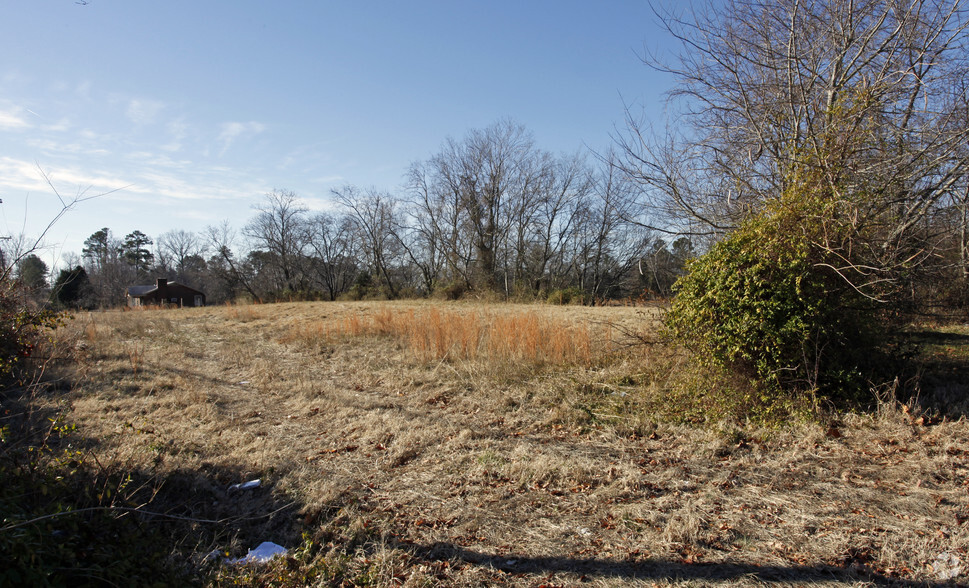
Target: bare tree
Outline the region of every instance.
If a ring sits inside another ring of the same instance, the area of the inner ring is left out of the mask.
[[[433,158],[435,181],[438,190],[445,191],[453,196],[463,210],[474,253],[474,281],[486,288],[496,289],[501,245],[505,243],[514,218],[527,213],[533,167],[531,159],[535,153],[532,137],[522,125],[509,121],[501,121],[485,129],[470,131],[463,141],[447,140],[441,153]]]
[[[393,230],[393,236],[411,264],[417,271],[419,283],[416,287],[425,294],[430,294],[438,287],[441,279],[444,275],[446,255],[443,250],[441,236],[434,215],[438,211],[433,209],[429,210],[424,206],[404,201],[404,206]]]
[[[467,284],[494,290],[503,289],[508,294],[522,285],[531,289],[535,271],[543,272],[552,252],[543,259],[542,225],[550,238],[548,213],[553,215],[551,224],[555,224],[574,185],[566,179],[568,165],[563,165],[548,153],[535,148],[532,137],[522,125],[505,119],[484,129],[471,130],[461,141],[448,138],[440,152],[427,161],[416,164],[411,169],[409,186],[419,209],[426,218],[422,233],[435,238],[435,245],[445,257],[445,267],[452,276],[462,278]],[[557,193],[563,185],[568,188]]]
[[[266,195],[265,203],[256,207],[257,215],[244,228],[243,233],[252,240],[255,249],[264,251],[273,259],[271,267],[279,272],[274,282],[276,290],[303,291],[307,285],[304,252],[310,241],[311,232],[306,217],[307,208],[299,200],[296,194],[290,191],[275,190]]]
[[[626,174],[621,173],[615,162],[614,155],[610,153],[604,157],[602,165],[594,177],[592,189],[594,197],[587,200],[586,207],[579,217],[572,246],[576,249],[573,257],[580,287],[594,298],[603,298],[617,294],[623,278],[636,264],[643,252],[644,244],[653,237],[653,232],[639,222],[634,222],[636,203],[635,199],[639,192]]]
[[[462,203],[463,199],[460,191],[449,189],[449,183],[439,181],[435,158],[428,162],[418,162],[412,165],[408,174],[408,190],[411,197],[409,201],[416,234],[424,241],[422,247],[427,257],[427,264],[432,267],[441,266],[440,276],[445,282],[458,283],[465,287],[471,287],[471,272],[474,250],[467,224],[467,215]]]
[[[56,188],[50,175],[38,166],[38,172],[59,202],[60,206],[50,218],[47,224],[38,235],[31,237],[25,234],[0,236],[0,283],[7,283],[12,271],[16,268],[21,259],[38,251],[44,247],[44,242],[54,225],[64,216],[76,208],[79,204],[118,191],[114,190],[96,194],[89,194],[87,190],[78,190],[74,196],[65,196]]]
[[[576,238],[581,215],[587,208],[587,200],[591,197],[593,185],[591,172],[580,155],[543,162],[541,173],[536,176],[542,180],[536,185],[537,195],[531,239],[533,246],[527,255],[528,275],[533,293],[537,293],[566,285],[563,281],[572,262],[566,255],[568,243]]]
[[[367,258],[374,276],[383,282],[391,299],[400,295],[400,288],[394,273],[397,256],[395,235],[395,228],[398,224],[396,206],[397,202],[392,196],[372,188],[364,191],[352,186],[331,191],[337,202],[346,208],[353,222],[356,236]]]
[[[179,229],[169,231],[159,236],[156,244],[157,250],[157,258],[161,266],[174,272],[177,280],[185,282],[188,277],[188,271],[196,258],[204,257],[207,251],[207,246],[201,237],[195,233]]]
[[[838,215],[852,224],[852,243],[817,243],[845,262],[834,269],[859,287],[885,281],[893,269],[929,260],[933,244],[925,242],[924,223],[965,176],[969,160],[969,129],[966,125],[964,91],[969,76],[965,10],[959,0],[727,0],[685,13],[656,12],[671,35],[683,45],[675,60],[647,56],[647,64],[674,77],[673,104],[679,106],[676,119],[660,135],[629,116],[629,132],[619,139],[625,171],[641,185],[654,228],[706,234],[727,231],[807,177],[828,194]]]
[[[225,220],[222,224],[216,226],[212,225],[206,228],[206,237],[209,244],[215,252],[209,264],[209,268],[222,283],[222,297],[230,301],[236,294],[238,288],[244,289],[254,300],[261,302],[262,298],[253,286],[252,272],[233,250],[236,245],[236,233]]]
[[[358,253],[353,233],[354,225],[352,219],[346,216],[337,216],[326,213],[320,213],[311,219],[312,235],[308,245],[314,254],[310,261],[311,271],[317,283],[326,293],[330,300],[336,300],[337,296],[347,291],[356,277],[358,270]]]

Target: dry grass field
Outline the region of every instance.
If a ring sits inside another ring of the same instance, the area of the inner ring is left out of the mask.
[[[140,499],[147,524],[170,525],[183,536],[172,554],[209,572],[213,583],[228,585],[525,586],[728,585],[942,585],[969,579],[969,425],[963,420],[929,419],[889,402],[877,413],[763,429],[669,418],[665,382],[683,358],[641,341],[654,335],[658,313],[650,309],[419,303],[303,303],[78,314],[62,336],[76,358],[72,387],[41,399],[79,425],[80,447],[101,469],[132,472],[132,480],[120,490]],[[265,540],[290,548],[289,557],[259,568],[217,567],[206,554],[238,557]],[[229,486],[260,478],[259,488],[233,491]]]

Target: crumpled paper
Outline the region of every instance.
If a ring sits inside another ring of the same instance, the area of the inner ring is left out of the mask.
[[[950,580],[955,578],[961,574],[962,570],[962,562],[956,555],[946,552],[940,554],[932,565],[932,569],[938,579],[943,580]]]
[[[263,542],[254,549],[251,549],[245,557],[229,560],[225,563],[236,565],[253,564],[261,564],[269,562],[273,557],[280,556],[285,556],[289,551],[285,548],[272,542]]]

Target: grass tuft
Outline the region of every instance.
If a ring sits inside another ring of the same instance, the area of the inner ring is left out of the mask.
[[[389,337],[395,339],[421,361],[466,360],[474,361],[523,362],[534,365],[566,365],[591,366],[606,359],[610,350],[616,348],[612,330],[606,325],[596,334],[587,323],[572,323],[543,316],[534,310],[506,313],[474,310],[466,311],[437,309],[403,310],[384,308],[364,316],[356,314],[334,321],[307,324],[300,322],[292,324],[279,340],[285,343],[315,344],[323,340],[331,344],[344,337]]]

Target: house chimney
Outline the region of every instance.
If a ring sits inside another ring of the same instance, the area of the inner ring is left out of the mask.
[[[156,288],[160,288],[168,286],[167,285],[167,279],[165,278],[156,278]]]

